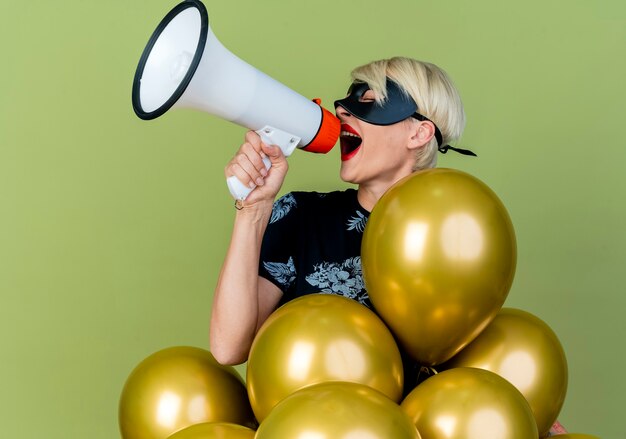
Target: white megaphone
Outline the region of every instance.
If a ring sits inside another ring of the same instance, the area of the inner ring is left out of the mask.
[[[220,43],[211,30],[206,9],[202,2],[197,0],[186,0],[173,8],[160,23],[152,35],[140,59],[133,82],[132,101],[135,112],[141,119],[148,120],[160,116],[171,108],[190,108],[204,111],[256,131],[265,143],[278,145],[286,156],[290,155],[296,147],[309,151],[326,153],[334,146],[339,137],[340,123],[334,115],[322,107],[319,100],[311,101],[297,93],[233,55]],[[243,201],[253,189],[243,184],[234,176],[226,180],[232,196]],[[266,157],[265,164],[269,170],[270,162]]]

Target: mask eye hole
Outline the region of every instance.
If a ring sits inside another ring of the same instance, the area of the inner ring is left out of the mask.
[[[367,103],[371,103],[375,102],[375,93],[370,89],[371,90],[366,90],[359,98],[359,102]]]

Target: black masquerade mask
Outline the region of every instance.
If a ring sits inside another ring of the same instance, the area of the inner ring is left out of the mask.
[[[404,93],[396,82],[388,78],[386,82],[387,98],[382,104],[374,101],[363,101],[363,95],[370,89],[367,83],[360,82],[356,82],[351,85],[348,91],[348,96],[343,99],[334,102],[335,108],[340,105],[353,116],[363,121],[371,124],[384,126],[394,124],[411,117],[421,121],[430,121],[435,126],[435,137],[437,141],[439,151],[445,154],[449,149],[465,155],[477,156],[472,151],[456,148],[449,145],[442,145],[443,141],[442,135],[438,127],[428,118],[417,112],[418,108],[415,102],[408,94]]]

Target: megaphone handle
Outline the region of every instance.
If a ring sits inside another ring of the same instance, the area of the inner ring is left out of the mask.
[[[268,126],[256,131],[259,135],[264,143],[268,145],[275,145],[281,148],[281,149],[286,158],[291,154],[299,143],[301,138],[271,127]],[[252,188],[239,181],[236,176],[231,176],[227,178],[227,185],[232,196],[237,200],[245,200],[256,186]],[[263,161],[267,170],[271,168],[271,162],[268,157],[264,157]]]
[[[233,197],[237,200],[245,200],[247,197],[256,187],[252,188],[243,184],[236,176],[231,176],[227,178],[227,185],[230,192]],[[271,162],[268,157],[264,157],[263,162],[267,170],[269,170],[271,166]]]

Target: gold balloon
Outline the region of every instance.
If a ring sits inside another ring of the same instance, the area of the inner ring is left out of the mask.
[[[250,402],[257,419],[261,422],[278,402],[302,387],[327,381],[346,381],[367,385],[381,392],[397,402],[401,398],[403,386],[403,368],[399,350],[390,332],[384,324],[371,310],[355,301],[341,296],[326,294],[311,294],[291,301],[272,313],[260,329],[252,344],[248,360],[247,385]]]
[[[568,368],[564,351],[556,335],[546,323],[530,313],[517,309],[503,308],[485,330],[471,343],[442,367],[446,368],[465,367],[476,367],[494,372],[511,382],[524,396],[529,403],[534,414],[540,435],[546,435],[556,420],[564,402],[568,384]]]
[[[374,207],[365,230],[362,245],[362,262],[364,281],[373,305],[409,354],[421,364],[432,366],[449,359],[478,335],[495,316],[507,297],[514,275],[516,263],[516,244],[513,226],[505,207],[491,189],[473,176],[456,170],[439,168],[417,172],[401,180],[386,192]]]
[[[208,423],[204,423],[196,424],[180,430],[167,438],[169,439],[254,439],[256,431],[236,424],[216,422],[210,422]]]
[[[125,384],[120,398],[119,411],[119,422],[122,438],[127,439],[164,439],[176,431],[194,424],[206,422],[230,422],[242,425],[255,426],[255,422],[242,379],[233,368],[219,365],[209,351],[192,347],[173,347],[156,352],[145,359],[132,371]]]
[[[279,403],[260,425],[255,439],[412,439],[420,439],[420,435],[409,418],[398,405],[379,392],[367,386],[345,382],[328,382],[307,387],[292,394]]]
[[[458,368],[442,372],[419,384],[402,402],[401,407],[413,421],[424,439],[533,439],[539,437],[537,427],[530,408],[523,396],[512,384],[494,373],[480,369],[470,368]]]

